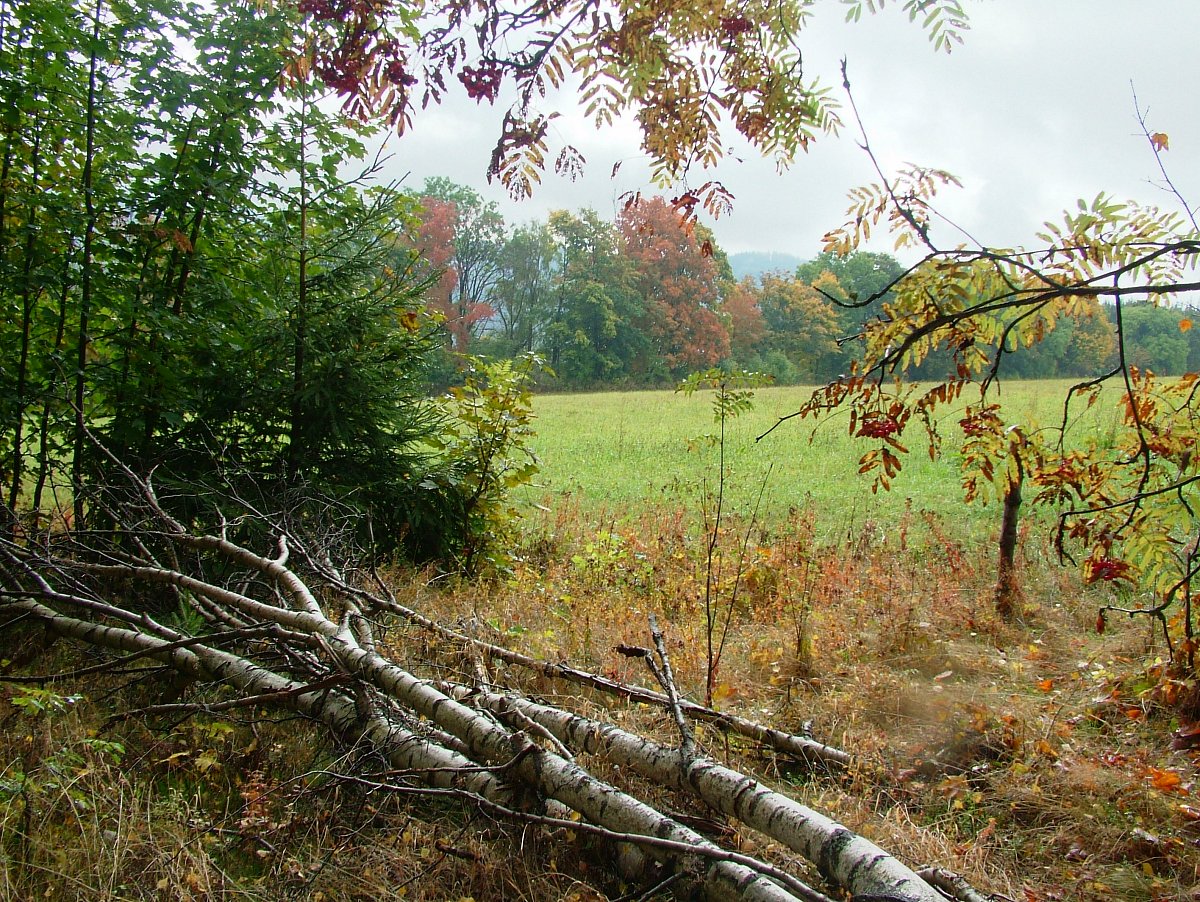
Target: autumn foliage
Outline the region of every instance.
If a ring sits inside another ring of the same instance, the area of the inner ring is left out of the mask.
[[[1084,581],[1142,591],[1142,600],[1114,608],[1156,620],[1179,667],[1195,674],[1191,584],[1200,571],[1200,529],[1195,513],[1200,472],[1192,452],[1200,436],[1195,413],[1200,372],[1166,380],[1137,362],[1151,347],[1183,363],[1192,319],[1170,306],[1200,289],[1193,275],[1200,261],[1200,230],[1189,207],[1182,214],[1118,201],[1102,193],[1042,227],[1036,248],[943,247],[933,237],[936,191],[959,182],[947,172],[910,166],[878,184],[854,190],[846,224],[827,235],[827,248],[841,255],[855,250],[881,225],[893,233],[896,248],[924,249],[925,257],[890,285],[888,299],[871,295],[858,305],[869,309],[853,370],[815,393],[799,413],[813,417],[841,407],[850,410],[850,431],[876,442],[859,461],[875,488],[888,488],[902,468],[908,433],[916,425],[917,440],[935,456],[942,446],[940,415],[951,402],[969,401],[961,420],[963,482],[966,500],[1000,498],[1019,504],[1021,482],[1029,485],[1032,504],[1053,510],[1057,523],[1054,545],[1063,562],[1080,562]],[[1004,408],[996,386],[1030,350],[1054,341],[1065,327],[1072,333],[1060,352],[1076,351],[1091,369],[1064,397],[1057,423],[1025,424]],[[1072,427],[1096,404],[1116,413],[1117,423],[1108,437],[1077,441]],[[935,359],[942,367],[932,386],[906,381],[905,375]],[[1168,139],[1143,124],[1148,142],[1161,167]]]
[[[682,223],[676,210],[661,198],[649,198],[626,208],[616,219],[625,255],[633,262],[636,270],[635,284],[645,303],[643,327],[650,340],[652,351],[671,372],[691,371],[716,365],[729,355],[729,334],[716,313],[720,298],[718,267],[710,252],[705,254],[693,228]]]

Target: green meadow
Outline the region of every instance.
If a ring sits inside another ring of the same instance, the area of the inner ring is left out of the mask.
[[[873,442],[848,436],[848,414],[836,413],[819,420],[794,418],[764,435],[781,418],[795,411],[812,390],[804,387],[772,387],[756,391],[753,410],[725,422],[725,511],[747,517],[757,508],[757,520],[767,525],[781,521],[792,508],[812,507],[823,533],[853,529],[869,520],[885,526],[897,521],[905,510],[932,511],[952,522],[963,539],[978,529],[990,529],[998,514],[996,503],[963,505],[961,488],[958,421],[970,395],[945,410],[938,421],[943,440],[940,456],[931,460],[922,426],[913,422],[904,440],[910,451],[891,490],[872,494],[870,477],[858,475],[858,460]],[[657,505],[698,509],[712,497],[718,485],[719,449],[708,437],[720,434],[712,412],[712,392],[639,391],[538,395],[534,401],[536,438],[533,446],[541,461],[541,472],[525,499],[552,508],[569,500],[586,513],[613,515]],[[1002,404],[1007,421],[1032,428],[1058,426],[1070,381],[1007,382],[988,399]],[[1104,442],[1118,421],[1115,409],[1103,401],[1087,412],[1080,401],[1072,406],[1084,415],[1068,434],[1070,443]]]

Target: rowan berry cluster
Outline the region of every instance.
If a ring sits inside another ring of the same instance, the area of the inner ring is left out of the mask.
[[[990,434],[996,432],[996,422],[994,417],[981,416],[975,416],[967,417],[960,420],[960,425],[965,436],[970,437],[978,437]]]
[[[408,72],[405,61],[401,58],[397,58],[390,61],[385,68],[385,75],[392,84],[410,87],[417,84],[417,78]]]
[[[1116,580],[1129,578],[1130,565],[1126,562],[1105,556],[1094,559],[1088,562],[1086,580],[1088,582],[1104,581],[1111,582]]]
[[[737,37],[751,30],[754,26],[752,22],[744,16],[740,15],[721,17],[720,24],[723,31],[730,37]]]
[[[482,60],[477,67],[464,66],[457,76],[465,88],[469,97],[478,101],[484,99],[490,102],[494,101],[498,95],[503,77],[503,70],[498,63],[492,60]]]
[[[319,62],[316,68],[317,73],[325,84],[344,95],[357,93],[361,85],[365,63],[361,56],[339,52]]]
[[[886,438],[895,434],[901,429],[895,417],[884,415],[877,415],[865,418],[861,423],[857,435],[861,437],[874,438]]]

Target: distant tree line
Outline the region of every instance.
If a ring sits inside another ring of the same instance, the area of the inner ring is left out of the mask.
[[[765,373],[781,383],[823,382],[847,371],[856,354],[855,337],[869,317],[878,315],[890,297],[888,289],[904,272],[900,262],[886,253],[858,252],[842,257],[826,252],[788,271],[769,271],[735,280],[728,257],[702,225],[684,225],[677,210],[664,198],[645,198],[606,221],[590,210],[552,212],[546,221],[509,227],[496,204],[484,201],[475,190],[434,177],[418,193],[422,221],[412,236],[433,286],[425,300],[441,326],[445,356],[440,378],[454,380],[453,353],[506,359],[530,351],[545,357],[555,374],[546,385],[574,389],[668,385],[690,372],[720,365]],[[1079,377],[1116,364],[1117,347],[1112,308],[1096,302],[1077,318],[1060,319],[1044,339],[1005,360],[1005,373],[1024,378]],[[1189,311],[1165,306],[1125,305],[1126,354],[1132,364],[1166,376],[1200,367],[1200,330],[1192,331]],[[908,369],[913,378],[939,378],[951,365],[951,349],[942,349]],[[990,348],[991,356],[1017,351],[1017,347]]]

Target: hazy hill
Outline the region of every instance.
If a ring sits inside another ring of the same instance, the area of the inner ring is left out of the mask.
[[[729,255],[730,264],[735,277],[739,281],[746,276],[758,276],[765,272],[774,271],[792,272],[805,260],[790,254],[779,252],[742,252]]]

